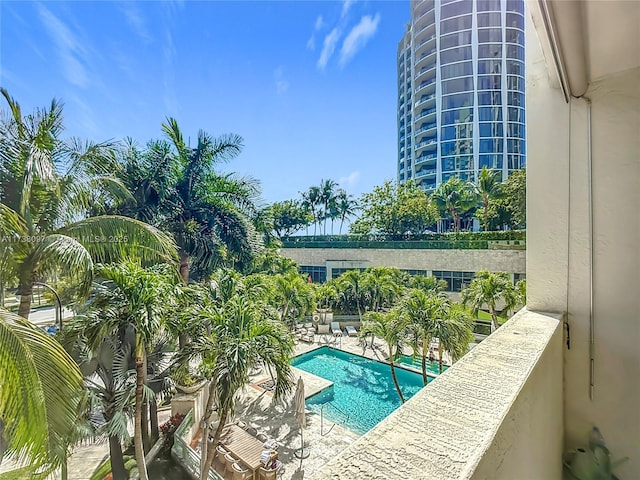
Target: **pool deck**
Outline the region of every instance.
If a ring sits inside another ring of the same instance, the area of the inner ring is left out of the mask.
[[[274,402],[271,393],[256,385],[270,378],[267,372],[261,372],[251,377],[250,385],[241,394],[235,417],[242,419],[257,429],[276,439],[279,444],[279,459],[284,465],[283,480],[301,480],[309,477],[332,459],[340,457],[346,448],[361,437],[338,424],[327,432],[333,423],[325,420],[322,433],[320,416],[307,410],[304,443],[310,454],[308,458],[301,461],[294,456],[294,451],[300,447],[300,431],[296,423],[293,402],[294,391],[281,402]],[[386,363],[387,350],[380,340],[376,339],[373,347],[363,347],[358,338],[345,336],[336,338],[331,335],[315,335],[313,344],[301,342],[295,345],[295,356],[329,345],[344,351]],[[101,443],[92,445],[82,445],[76,448],[69,460],[69,480],[86,480],[101,461],[108,457],[108,443]],[[309,397],[330,386],[332,382],[292,367],[295,382],[301,375],[305,383],[305,397]],[[5,460],[0,468],[0,472],[12,470],[19,465]]]
[[[251,386],[243,392],[236,414],[236,419],[241,419],[260,431],[275,439],[279,443],[278,455],[284,466],[283,480],[300,480],[309,477],[332,459],[341,456],[343,451],[361,436],[337,424],[327,433],[333,424],[325,419],[322,433],[320,416],[308,410],[306,416],[306,427],[304,431],[304,443],[310,454],[308,458],[301,461],[292,455],[300,445],[300,434],[296,423],[293,402],[294,391],[282,402],[274,403],[272,395],[256,385],[270,379],[268,372],[262,372],[251,378]],[[315,335],[313,343],[298,342],[293,355],[297,356],[327,346],[386,363],[387,349],[379,339],[375,339],[373,348],[369,345],[364,348],[357,337],[334,337],[330,335]],[[332,382],[296,368],[292,367],[295,382],[301,375],[305,383],[305,397],[307,398],[330,386]],[[413,371],[418,370],[406,368]]]

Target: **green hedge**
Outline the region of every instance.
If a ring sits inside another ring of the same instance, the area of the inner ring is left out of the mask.
[[[396,249],[488,249],[488,241],[526,241],[526,231],[522,230],[514,231],[440,233],[426,234],[409,236],[359,235],[307,236],[290,237],[282,240],[282,248],[373,248]]]

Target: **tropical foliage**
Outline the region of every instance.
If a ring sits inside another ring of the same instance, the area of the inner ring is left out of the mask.
[[[420,234],[426,232],[439,218],[436,206],[430,202],[429,197],[423,189],[411,182],[400,184],[387,181],[381,186],[374,187],[372,192],[363,194],[359,202],[361,212],[360,216],[351,226],[350,233],[355,234],[381,234],[396,237],[408,234]]]
[[[432,195],[432,199],[442,215],[450,218],[453,222],[453,227],[455,232],[460,231],[460,220],[463,215],[467,213],[477,205],[477,199],[472,184],[463,181],[456,177],[452,177],[440,185]]]
[[[83,293],[88,293],[91,283],[94,261],[106,262],[134,256],[145,261],[170,261],[175,255],[174,244],[168,236],[151,226],[134,219],[113,215],[84,218],[91,205],[100,204],[101,198],[126,196],[126,191],[121,182],[110,175],[111,158],[109,144],[96,144],[75,139],[61,141],[60,136],[63,129],[62,105],[54,99],[49,109],[39,110],[23,117],[20,105],[2,88],[11,114],[0,122],[0,224],[8,239],[0,252],[7,273],[2,273],[5,282],[8,275],[18,279],[20,300],[19,314],[27,319],[30,309],[34,282],[38,279],[62,272],[78,285]]]
[[[36,470],[46,471],[65,465],[69,447],[77,437],[78,424],[82,421],[79,412],[84,411],[85,398],[81,374],[76,364],[57,341],[23,319],[5,310],[0,308],[0,461],[5,453],[26,461]]]
[[[385,342],[389,354],[388,359],[390,366],[392,378],[395,387],[402,404],[405,400],[402,391],[398,382],[395,370],[395,358],[398,353],[401,352],[406,342],[406,324],[398,310],[394,309],[385,313],[373,312],[367,313],[359,335],[364,340],[369,335],[376,336]]]
[[[494,273],[484,270],[476,273],[475,277],[467,288],[462,291],[462,301],[464,305],[471,307],[474,314],[477,314],[478,310],[486,306],[492,319],[492,331],[499,329],[498,317],[501,312],[507,312],[513,308],[518,302],[518,297],[509,273],[501,272]]]

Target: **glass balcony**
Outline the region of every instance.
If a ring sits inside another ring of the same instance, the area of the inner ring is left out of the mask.
[[[419,143],[415,145],[415,151],[419,151],[421,149],[428,147],[432,147],[436,146],[438,140],[434,139],[430,139]]]
[[[434,129],[438,126],[437,125],[436,123],[432,123],[432,124],[427,125],[415,131],[416,135],[418,135],[423,132]]]
[[[435,99],[435,93],[427,96],[418,101],[414,104],[414,107],[417,107],[430,101],[434,99]]]
[[[416,121],[433,114],[435,114],[436,110],[434,107],[433,109],[431,109],[427,110],[419,115],[415,118]]]

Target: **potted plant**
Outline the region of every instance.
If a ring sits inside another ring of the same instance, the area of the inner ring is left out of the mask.
[[[183,393],[189,394],[198,391],[207,382],[201,375],[192,373],[188,366],[180,366],[171,376],[177,390]]]

